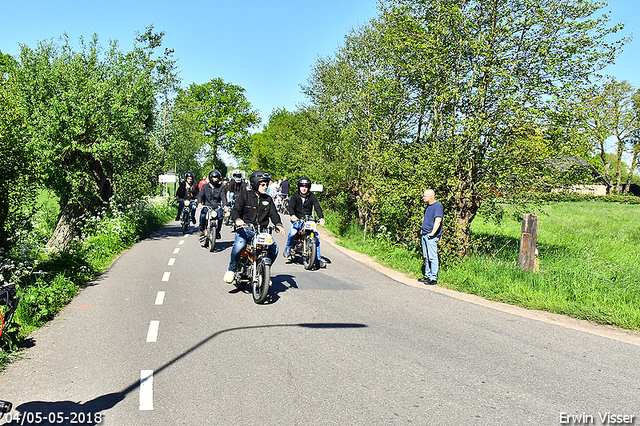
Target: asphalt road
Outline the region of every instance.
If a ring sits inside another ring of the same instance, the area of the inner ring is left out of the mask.
[[[301,264],[288,264],[279,256],[272,269],[273,284],[268,304],[255,305],[249,292],[240,292],[221,280],[228,264],[233,235],[226,226],[214,254],[201,247],[195,233],[183,237],[177,222],[173,222],[126,252],[102,276],[86,288],[53,322],[32,334],[32,346],[0,376],[0,398],[13,402],[12,418],[21,412],[20,424],[96,424],[96,417],[105,425],[521,425],[606,424],[606,414],[620,415],[640,425],[640,346],[473,303],[424,287],[406,285],[356,260],[324,241],[320,249],[329,266],[325,270],[305,271]],[[281,252],[284,247],[284,236],[276,235]]]

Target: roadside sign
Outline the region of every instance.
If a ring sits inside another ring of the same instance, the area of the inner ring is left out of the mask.
[[[178,176],[174,175],[163,174],[165,175],[159,175],[159,182],[162,183],[174,183],[178,181]]]

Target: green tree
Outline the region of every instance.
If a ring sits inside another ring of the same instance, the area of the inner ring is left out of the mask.
[[[550,138],[547,131],[555,126],[559,110],[569,111],[593,73],[612,60],[620,43],[606,44],[605,38],[620,27],[607,28],[607,16],[592,18],[602,4],[594,1],[522,0],[430,0],[424,1],[399,0],[384,2],[381,16],[345,42],[333,59],[321,59],[315,67],[306,92],[321,111],[338,110],[332,117],[343,128],[343,138],[360,144],[350,146],[349,155],[362,160],[354,181],[366,216],[379,217],[390,189],[417,199],[426,186],[434,187],[453,217],[444,219],[452,245],[461,256],[469,250],[469,227],[483,201],[497,194],[507,194],[554,183],[547,159],[573,153],[576,147],[560,143],[562,138]],[[406,201],[404,207],[413,211],[412,221],[419,217],[420,202]]]
[[[11,245],[9,241],[10,236],[25,223],[23,215],[26,207],[34,203],[32,192],[37,183],[36,177],[33,173],[34,159],[31,151],[27,147],[27,136],[25,122],[25,111],[15,94],[11,89],[10,82],[18,64],[12,56],[0,53],[0,153],[0,169],[2,173],[0,180],[0,240],[0,248],[9,249]]]
[[[248,130],[260,124],[259,112],[251,108],[251,104],[246,98],[244,89],[240,86],[225,82],[220,78],[215,78],[210,81],[200,85],[193,83],[185,90],[180,91],[175,101],[178,111],[189,116],[196,121],[210,148],[208,152],[215,165],[218,154],[218,149],[222,149],[240,160],[249,158],[251,150],[251,138]]]
[[[619,82],[614,78],[610,78],[601,85],[591,88],[583,98],[582,104],[586,113],[586,132],[592,141],[600,159],[600,166],[603,171],[602,176],[607,183],[609,194],[614,190],[619,193],[623,191],[622,178],[623,172],[623,156],[627,150],[630,138],[637,127],[636,118],[634,114],[634,98],[637,92],[635,88],[626,80]],[[614,140],[614,162],[610,161],[611,157],[606,151],[608,141],[611,136]]]
[[[326,162],[326,148],[329,143],[335,140],[335,136],[324,124],[317,113],[306,108],[295,112],[290,112],[285,109],[277,109],[270,115],[268,123],[261,132],[253,135],[254,141],[250,168],[267,170],[277,178],[287,177],[296,179],[303,175],[307,176],[317,183],[328,184],[325,177],[332,162]]]
[[[633,94],[632,105],[632,127],[626,141],[630,148],[630,152],[632,156],[632,160],[626,182],[623,189],[623,194],[627,196],[634,176],[634,172],[638,166],[638,162],[640,154],[640,88]]]
[[[49,242],[51,246],[64,249],[81,228],[83,215],[92,212],[109,202],[114,193],[123,199],[138,196],[155,181],[155,171],[149,169],[154,152],[151,137],[155,99],[153,75],[155,64],[151,57],[151,50],[136,42],[132,51],[123,53],[116,42],[111,42],[108,48],[101,47],[95,34],[89,43],[80,38],[80,49],[75,51],[65,34],[60,45],[51,41],[40,41],[35,49],[22,44],[19,63],[13,87],[25,108],[25,119],[29,140],[28,148],[38,155],[38,170],[47,186],[61,199],[61,213],[57,227]]]

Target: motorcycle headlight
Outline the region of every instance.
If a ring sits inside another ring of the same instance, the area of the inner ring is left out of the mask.
[[[188,207],[190,204],[190,200],[184,200],[184,205]]]

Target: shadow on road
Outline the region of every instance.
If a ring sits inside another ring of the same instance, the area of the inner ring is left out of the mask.
[[[279,274],[279,275],[271,277],[272,285],[269,291],[269,295],[263,304],[274,304],[279,298],[279,294],[292,288],[299,289],[293,275]],[[251,294],[251,287],[249,283],[242,289],[234,288],[229,291],[229,294],[236,294],[241,292],[247,294]]]
[[[73,425],[77,424],[94,425],[101,423],[103,417],[107,417],[104,411],[109,410],[125,399],[127,395],[139,389],[140,381],[137,380],[121,391],[102,395],[84,403],[78,403],[71,401],[56,401],[52,402],[42,401],[33,401],[24,403],[16,407],[17,411],[26,416],[16,423],[14,418],[14,424],[29,425]],[[153,371],[153,375],[157,377],[160,373],[221,335],[231,332],[265,328],[290,327],[298,327],[312,329],[350,329],[367,328],[366,324],[352,323],[299,323],[297,324],[279,324],[236,327],[216,332],[201,341]],[[43,413],[39,421],[34,417],[37,412]],[[111,419],[111,423],[119,424],[116,419]],[[98,412],[101,416],[95,416]],[[58,416],[60,412],[62,417]],[[15,416],[15,412],[11,413]]]

